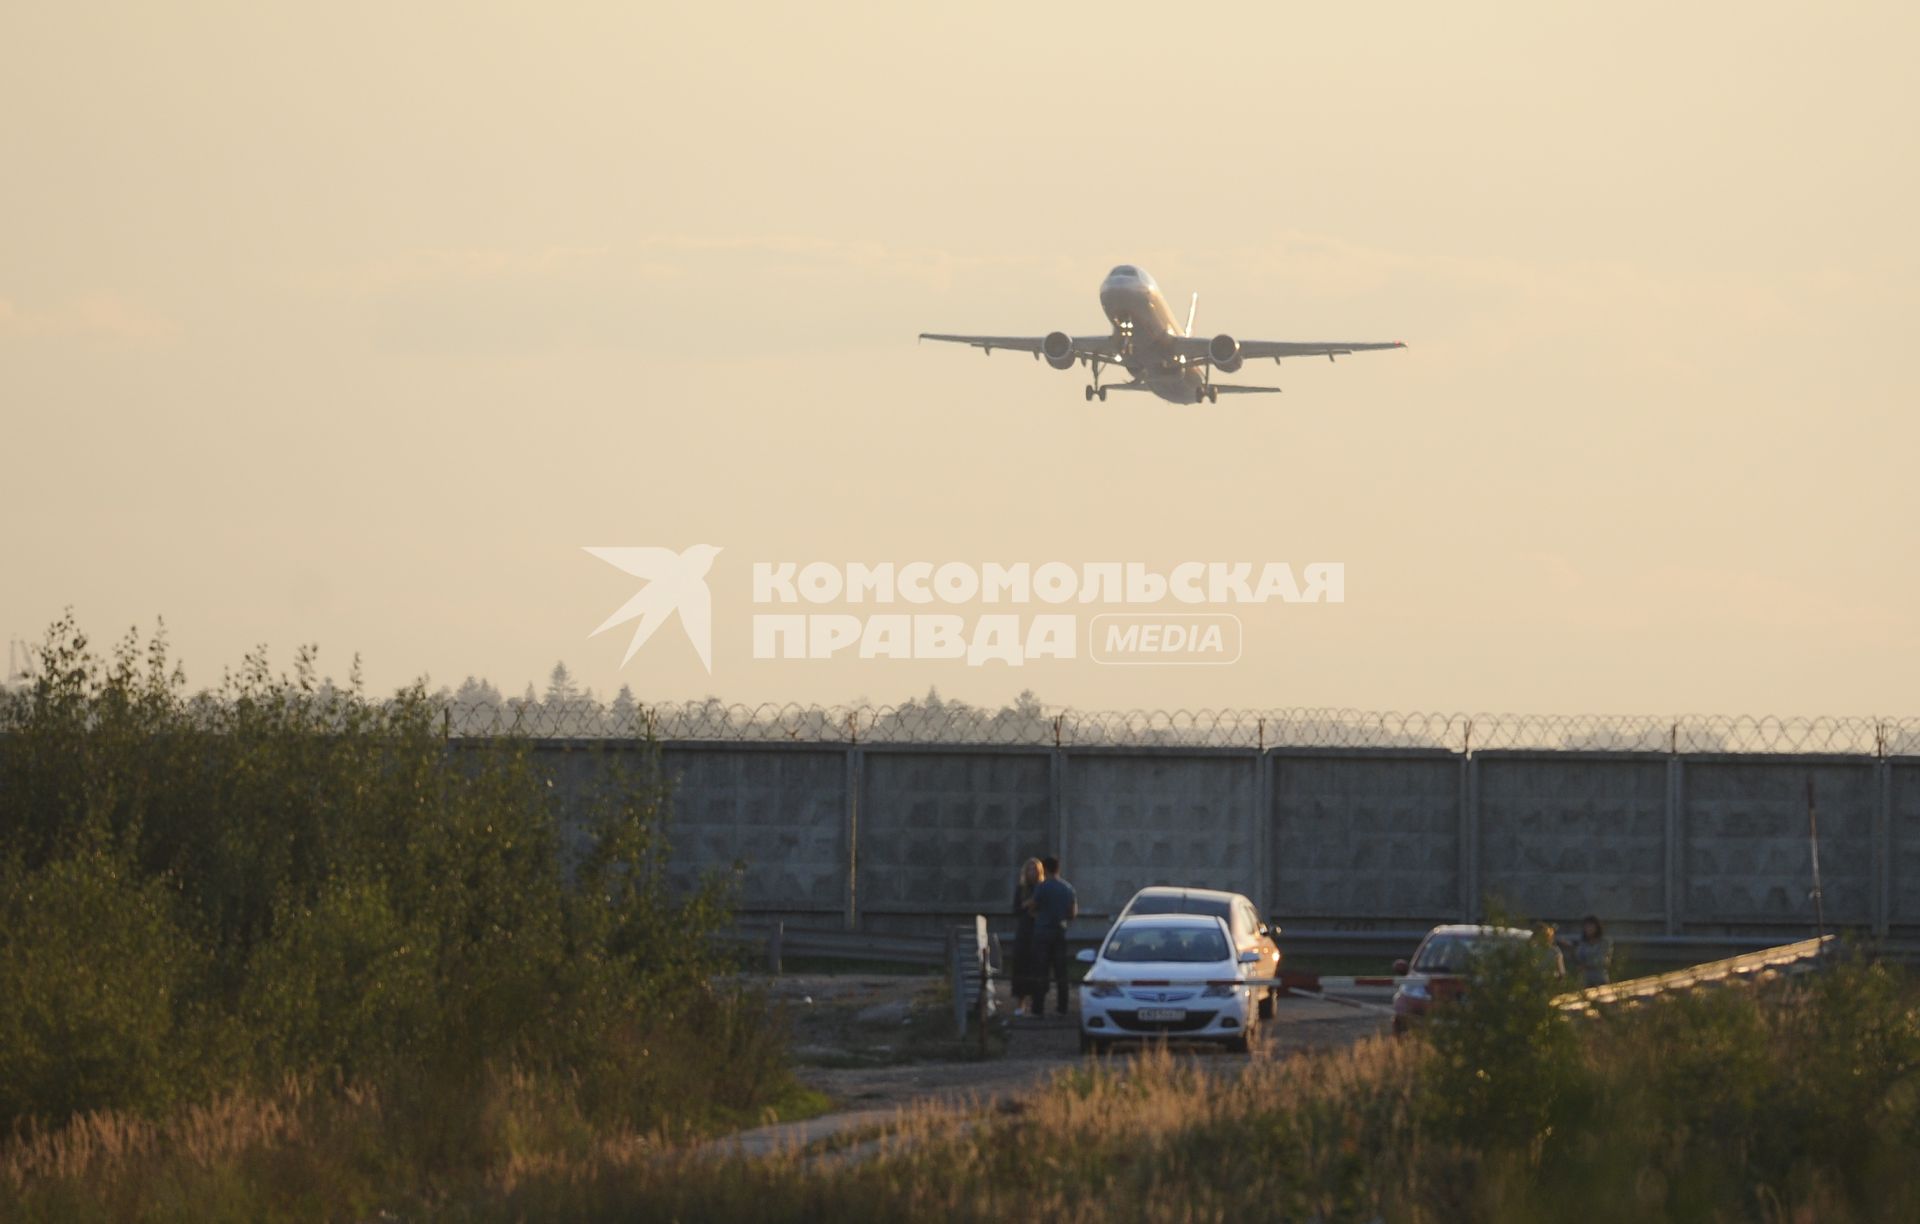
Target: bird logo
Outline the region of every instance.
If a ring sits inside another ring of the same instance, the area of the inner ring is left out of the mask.
[[[623,667],[652,635],[675,612],[709,675],[711,671],[711,596],[705,580],[720,547],[697,543],[681,552],[659,547],[585,547],[586,551],[647,583],[588,636],[595,636],[635,618],[639,620],[621,663]]]

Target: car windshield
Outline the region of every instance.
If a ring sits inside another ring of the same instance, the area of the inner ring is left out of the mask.
[[[1147,925],[1125,925],[1111,936],[1103,952],[1104,960],[1122,963],[1163,962],[1180,963],[1214,963],[1230,959],[1225,938],[1217,928],[1193,925],[1171,926]]]
[[[1225,919],[1230,917],[1229,902],[1224,899],[1197,898],[1183,893],[1154,893],[1138,896],[1127,911],[1129,915],[1182,914],[1219,917]]]
[[[1474,956],[1497,940],[1511,937],[1476,934],[1437,934],[1431,936],[1423,943],[1410,967],[1412,972],[1430,974],[1454,974],[1466,972]]]

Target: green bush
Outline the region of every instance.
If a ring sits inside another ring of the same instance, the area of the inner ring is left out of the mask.
[[[58,1116],[111,1106],[164,1107],[196,1079],[189,1064],[191,1009],[204,972],[204,957],[173,917],[174,899],[163,881],[135,879],[112,854],[82,848],[29,871],[8,871],[0,881],[0,1117]]]
[[[1468,968],[1469,987],[1463,999],[1435,1008],[1426,1029],[1434,1051],[1426,1070],[1425,1103],[1435,1125],[1477,1148],[1526,1147],[1548,1137],[1581,1104],[1585,1089],[1578,1040],[1569,1017],[1552,1002],[1568,988],[1555,962],[1539,944],[1513,939],[1485,940]]]
[[[722,881],[681,896],[666,880],[667,796],[654,750],[608,752],[564,777],[520,743],[454,744],[444,738],[440,711],[418,686],[381,702],[318,678],[313,652],[301,651],[290,676],[274,675],[258,654],[215,692],[190,697],[159,636],[144,645],[131,636],[103,660],[68,618],[51,627],[33,688],[0,710],[0,1042],[0,1125],[109,1107],[149,1112],[239,1086],[274,1087],[290,1075],[386,1087],[389,1113],[418,1109],[422,1135],[472,1109],[511,1068],[582,1086],[580,1105],[630,1126],[691,1125],[787,1092],[778,1038],[746,1002],[714,992],[710,933],[727,918]],[[673,1068],[647,1072],[659,1034],[697,1016],[716,1039],[672,1047]],[[460,1136],[448,1132],[435,1160],[458,1152]],[[745,1079],[724,1072],[729,1058],[750,1068]]]

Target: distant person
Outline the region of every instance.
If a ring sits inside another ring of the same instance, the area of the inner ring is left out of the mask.
[[[1610,981],[1611,940],[1605,933],[1604,926],[1595,915],[1589,914],[1582,919],[1580,938],[1570,943],[1569,948],[1574,968],[1585,987],[1604,985]]]
[[[1556,938],[1556,927],[1550,923],[1543,923],[1535,930],[1533,943],[1544,950],[1543,963],[1550,968],[1556,977],[1564,977],[1566,973],[1565,961]]]
[[[1039,858],[1028,858],[1021,866],[1013,894],[1012,911],[1017,921],[1013,952],[1012,983],[1015,1016],[1040,1014],[1044,998],[1045,978],[1039,971],[1034,926],[1034,891],[1046,876]]]
[[[1042,860],[1043,878],[1033,892],[1034,933],[1037,958],[1036,972],[1041,975],[1035,1010],[1037,1015],[1044,1011],[1046,977],[1051,977],[1057,989],[1056,1014],[1067,1015],[1069,986],[1066,938],[1067,926],[1077,915],[1077,900],[1072,886],[1059,875],[1058,857],[1049,856]]]

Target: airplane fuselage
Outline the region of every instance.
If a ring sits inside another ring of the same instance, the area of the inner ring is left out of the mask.
[[[1163,399],[1180,404],[1193,404],[1205,379],[1205,366],[1180,358],[1170,340],[1184,333],[1155,281],[1143,270],[1125,265],[1115,268],[1101,283],[1099,296],[1103,312],[1124,342],[1122,363],[1129,373]]]

